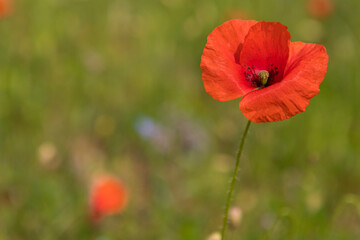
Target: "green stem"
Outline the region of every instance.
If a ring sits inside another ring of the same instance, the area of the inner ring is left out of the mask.
[[[228,213],[230,206],[233,192],[235,183],[239,168],[240,163],[240,159],[241,155],[244,145],[247,134],[250,127],[251,121],[248,121],[241,141],[237,155],[235,167],[233,175],[229,186],[229,190],[227,198],[227,200],[225,208],[224,217],[221,234],[221,239],[224,240],[225,238],[225,234],[227,226],[228,220]]]

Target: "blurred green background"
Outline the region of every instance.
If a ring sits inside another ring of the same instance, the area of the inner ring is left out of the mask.
[[[0,240],[47,239],[92,239],[103,240],[122,239],[191,240],[206,239],[208,235],[220,228],[229,179],[232,172],[236,152],[246,121],[238,108],[239,99],[228,102],[216,102],[205,92],[201,78],[200,59],[207,35],[217,26],[232,18],[240,18],[280,22],[288,26],[293,41],[315,42],[326,46],[329,56],[328,72],[321,87],[321,92],[313,99],[305,112],[283,122],[252,125],[245,147],[233,204],[241,208],[243,213],[242,222],[238,228],[229,230],[228,239],[352,239],[360,239],[360,79],[360,36],[359,0],[336,1],[334,11],[327,18],[317,19],[308,13],[305,1],[273,0],[78,0],[17,0],[10,15],[0,20]],[[123,213],[108,218],[96,225],[89,223],[88,190],[92,177],[104,173],[116,174],[129,187],[130,203]]]

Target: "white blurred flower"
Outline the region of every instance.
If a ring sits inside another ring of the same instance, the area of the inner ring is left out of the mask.
[[[55,168],[58,164],[58,163],[55,158],[57,153],[57,149],[55,145],[51,142],[45,142],[41,144],[38,149],[38,158],[41,165],[48,168]]]
[[[210,235],[208,237],[206,240],[221,240],[221,236],[219,232],[215,232]]]
[[[235,206],[234,206],[230,208],[229,213],[229,222],[231,227],[236,228],[240,225],[242,219],[242,215],[243,215],[242,211],[239,207]]]

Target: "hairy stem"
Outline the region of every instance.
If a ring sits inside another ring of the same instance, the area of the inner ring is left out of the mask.
[[[234,172],[232,178],[230,182],[228,195],[225,208],[224,217],[221,234],[221,239],[224,240],[225,240],[225,234],[228,222],[228,213],[230,206],[232,198],[234,187],[239,168],[241,155],[247,135],[248,131],[250,127],[251,121],[248,121],[238,150]]]

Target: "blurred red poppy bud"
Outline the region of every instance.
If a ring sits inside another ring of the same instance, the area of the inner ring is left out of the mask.
[[[11,4],[9,0],[0,0],[0,17],[1,17],[5,16],[9,14],[11,10]]]
[[[332,0],[308,0],[307,5],[308,12],[314,17],[316,18],[323,19],[329,16],[333,13],[334,9],[334,2],[333,4]]]
[[[225,10],[225,15],[224,20],[238,19],[243,20],[249,19],[249,15],[248,12],[244,11],[245,10],[235,9],[232,8],[226,11]]]
[[[92,184],[91,189],[90,196],[90,200],[91,216],[93,220],[99,220],[105,216],[122,212],[126,205],[127,205],[128,197],[127,191],[125,187],[121,181],[115,177],[111,176],[104,176],[95,179]]]

